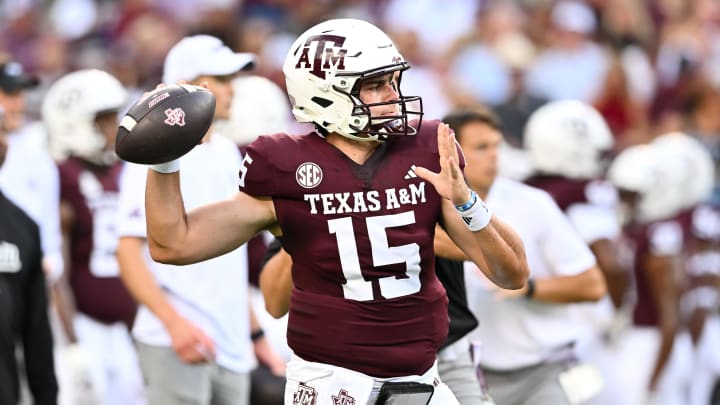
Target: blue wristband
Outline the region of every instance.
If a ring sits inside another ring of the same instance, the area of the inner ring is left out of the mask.
[[[476,193],[472,190],[470,190],[470,195],[471,193],[470,199],[464,205],[460,206],[455,206],[456,210],[457,210],[462,213],[467,211],[474,206],[478,199],[478,197]]]

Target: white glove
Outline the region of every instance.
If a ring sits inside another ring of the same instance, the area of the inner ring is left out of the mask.
[[[97,393],[92,381],[91,357],[87,350],[78,343],[74,343],[61,347],[58,351],[59,364],[58,369],[66,375],[60,377],[61,390],[66,390],[69,395],[71,403],[75,405],[87,405],[100,403]]]
[[[623,308],[616,310],[607,328],[604,333],[605,341],[611,346],[615,346],[619,342],[621,337],[632,323],[632,314],[627,311]]]

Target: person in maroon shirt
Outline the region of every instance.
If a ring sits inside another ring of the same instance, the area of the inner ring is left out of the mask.
[[[303,32],[289,51],[284,67],[288,92],[297,121],[315,123],[317,130],[309,134],[261,136],[248,147],[239,178],[240,192],[232,199],[185,212],[178,184],[177,161],[151,166],[148,176],[146,199],[149,247],[154,260],[180,265],[204,260],[235,248],[264,228],[283,238],[284,246],[293,259],[293,287],[287,339],[295,355],[288,365],[285,404],[345,403],[374,404],[403,392],[419,403],[457,404],[449,389],[439,381],[435,362],[437,350],[448,332],[447,296],[435,274],[433,240],[436,223],[441,223],[455,243],[500,287],[518,289],[526,283],[528,270],[522,242],[510,228],[491,215],[483,203],[465,184],[462,170],[464,163],[449,126],[435,121],[421,123],[421,98],[402,95],[400,88],[401,73],[409,67],[386,34],[367,22],[349,19],[325,21]]]
[[[680,296],[685,277],[682,259],[688,236],[690,222],[684,199],[687,191],[684,185],[674,180],[678,167],[670,166],[668,155],[662,155],[657,145],[636,145],[626,149],[615,158],[608,171],[608,178],[619,190],[623,219],[623,238],[629,265],[634,277],[632,327],[622,333],[615,352],[619,363],[617,377],[624,381],[621,397],[629,403],[687,403],[680,381],[673,379],[677,352],[676,337],[681,327]],[[632,352],[632,360],[627,357]]]
[[[67,384],[79,384],[69,389],[78,400],[93,396],[104,404],[137,404],[144,403],[141,377],[129,331],[138,307],[120,278],[116,254],[118,237],[115,232],[117,211],[119,176],[122,166],[113,151],[118,111],[125,105],[127,94],[118,79],[103,71],[88,69],[73,72],[62,77],[50,87],[43,103],[42,117],[49,136],[49,142],[59,160],[61,220],[66,268],[59,286],[69,284],[71,299],[61,306],[65,329],[70,345],[62,351],[64,360],[61,368],[86,363],[86,370],[79,366],[68,371],[69,378]]]

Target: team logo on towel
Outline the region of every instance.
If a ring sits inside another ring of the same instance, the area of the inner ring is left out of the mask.
[[[347,391],[343,389],[341,389],[338,395],[332,395],[333,405],[355,405],[356,403],[355,399],[349,395]]]
[[[301,382],[296,390],[293,395],[293,405],[316,405],[318,393],[315,389]]]

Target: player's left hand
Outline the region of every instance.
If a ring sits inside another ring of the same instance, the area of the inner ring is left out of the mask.
[[[470,190],[465,182],[462,170],[460,169],[458,152],[454,134],[450,129],[448,125],[444,123],[439,123],[437,130],[437,137],[438,149],[440,157],[440,173],[435,173],[423,167],[416,167],[415,172],[419,177],[431,183],[439,194],[444,198],[450,200],[455,206],[460,206],[466,203],[470,200]]]

